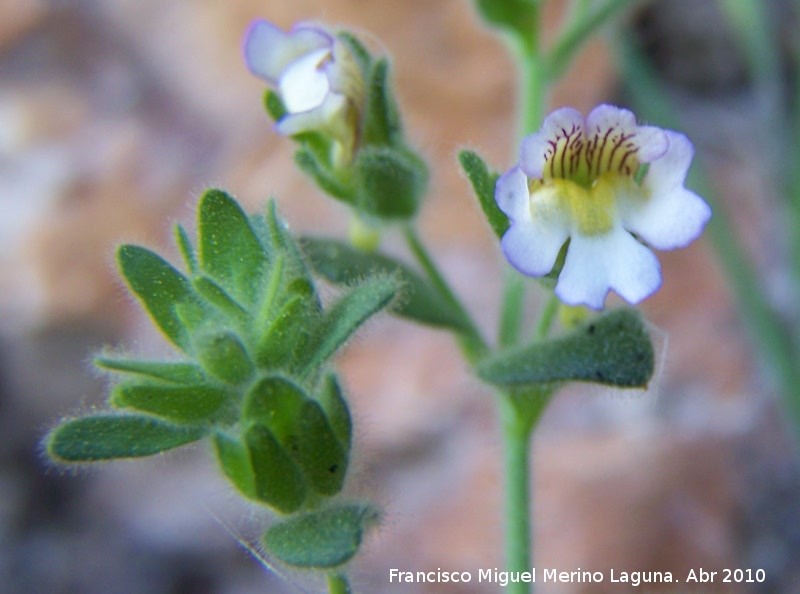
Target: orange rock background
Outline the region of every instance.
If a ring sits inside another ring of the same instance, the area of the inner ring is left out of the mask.
[[[395,79],[410,137],[430,160],[435,175],[419,224],[447,275],[488,334],[494,326],[504,262],[455,162],[457,149],[473,146],[500,170],[515,160],[515,72],[502,43],[479,24],[468,0],[233,2],[170,0],[48,2],[44,0],[0,0],[0,370],[0,579],[10,594],[38,592],[187,594],[314,591],[315,584],[300,575],[277,579],[246,555],[226,527],[242,539],[255,535],[262,516],[239,505],[202,446],[150,460],[70,473],[47,467],[38,452],[38,439],[59,416],[103,403],[104,382],[88,369],[89,356],[104,345],[122,344],[151,357],[168,350],[136,304],[126,296],[113,266],[113,246],[132,240],[176,255],[169,236],[172,221],[191,224],[195,199],[209,185],[224,187],[253,210],[273,195],[295,230],[331,234],[345,233],[347,215],[293,169],[291,142],[276,136],[261,109],[262,83],[248,74],[241,57],[242,35],[252,18],[265,17],[287,28],[296,20],[320,20],[352,29],[393,55]],[[543,421],[534,449],[535,564],[564,570],[671,571],[682,577],[690,568],[765,568],[769,582],[740,589],[721,584],[710,592],[800,592],[800,472],[770,377],[746,337],[742,320],[707,237],[687,249],[662,255],[665,286],[642,307],[662,348],[663,370],[648,394],[629,395],[581,385],[557,396]],[[340,360],[358,425],[357,473],[349,489],[383,503],[388,517],[353,569],[357,592],[462,594],[501,591],[496,584],[389,586],[387,569],[472,571],[502,566],[500,446],[491,394],[469,375],[450,337],[385,316],[370,324]],[[757,142],[763,106],[749,92],[741,57],[712,0],[641,3],[621,20],[658,50],[672,93],[741,233],[744,246],[763,272],[771,299],[796,322],[798,289],[786,272],[786,241],[770,171],[781,164],[777,148]],[[550,103],[587,110],[600,101],[626,101],[608,34],[589,45],[554,92]],[[625,592],[607,584],[563,584],[541,592]],[[783,2],[773,1],[777,36],[797,35]],[[549,0],[547,19],[554,31],[567,2]],[[400,240],[389,237],[386,249],[404,255]]]

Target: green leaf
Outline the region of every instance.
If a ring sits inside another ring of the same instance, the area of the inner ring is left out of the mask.
[[[486,218],[498,238],[502,238],[510,225],[508,218],[497,205],[495,198],[495,187],[499,176],[496,172],[491,172],[479,155],[471,150],[461,150],[458,156],[460,162],[471,184]]]
[[[238,385],[250,379],[254,372],[254,367],[245,348],[236,334],[228,330],[222,330],[198,335],[195,340],[194,344],[199,362],[208,373],[232,385]]]
[[[380,514],[373,506],[362,504],[348,504],[300,514],[270,527],[262,538],[267,554],[293,566],[312,568],[329,568],[338,566],[348,561],[358,552],[366,531],[378,522]]]
[[[478,375],[489,383],[502,386],[515,386],[575,380],[592,382],[623,387],[646,387],[654,371],[654,350],[642,318],[635,310],[621,309],[613,311],[585,323],[572,332],[560,338],[538,342],[519,348],[500,353],[488,359],[478,366]]]
[[[46,439],[47,454],[55,461],[66,463],[91,462],[123,458],[135,458],[153,455],[201,439],[205,434],[205,430],[197,427],[179,427],[164,421],[142,415],[122,415],[102,414],[68,420],[60,424]]]
[[[119,359],[103,357],[98,357],[93,360],[95,365],[103,369],[116,372],[134,374],[158,380],[182,384],[195,384],[203,382],[206,378],[201,367],[193,363],[183,362],[172,362],[146,361],[127,359]]]
[[[226,476],[242,494],[251,499],[257,499],[254,473],[250,458],[250,453],[246,445],[238,439],[218,431],[213,434],[212,439],[219,464],[223,472]]]
[[[255,498],[266,503],[283,513],[292,513],[302,506],[307,496],[307,488],[302,474],[283,447],[273,435],[269,428],[261,424],[253,424],[245,431],[245,442],[249,452],[254,478],[254,486]]]
[[[487,23],[504,29],[521,38],[524,42],[528,42],[529,38],[536,34],[536,30],[540,0],[476,0],[476,5],[481,16]]]
[[[351,290],[327,309],[321,322],[317,328],[312,343],[307,349],[306,369],[315,369],[322,364],[338,350],[363,323],[390,303],[399,290],[398,281],[392,277],[378,276],[370,278]]]
[[[363,144],[395,145],[402,140],[402,125],[399,111],[388,80],[389,72],[389,62],[385,59],[379,59],[371,68],[367,82],[367,91],[363,138]]]
[[[391,309],[391,313],[431,326],[452,328],[457,331],[469,331],[469,323],[462,314],[454,310],[428,282],[405,265],[390,257],[379,253],[367,253],[338,240],[314,238],[303,238],[301,242],[315,272],[335,284],[349,286],[361,279],[376,275],[390,275],[397,279],[400,286],[400,297]]]
[[[238,302],[250,307],[257,301],[259,287],[267,261],[267,255],[251,226],[247,216],[234,199],[222,191],[213,189],[205,192],[201,198],[198,208],[198,237],[200,261],[202,269],[219,282],[225,290]]]
[[[316,396],[316,400],[320,405],[329,423],[345,454],[349,454],[352,438],[352,423],[351,416],[340,386],[334,373],[327,373],[323,379],[322,384]]]
[[[158,416],[177,423],[195,424],[208,421],[219,413],[228,400],[228,395],[224,390],[212,386],[200,385],[191,386],[170,384],[150,384],[126,382],[118,385],[113,389],[109,400],[113,407],[128,408]]]
[[[300,469],[308,482],[317,493],[331,496],[341,490],[346,473],[347,457],[318,403],[312,400],[294,383],[282,377],[272,376],[261,380],[246,394],[242,415],[246,422],[255,422],[267,426],[272,434]]]
[[[189,350],[189,339],[185,328],[176,311],[176,305],[194,303],[197,299],[189,280],[158,255],[143,247],[132,245],[122,245],[117,252],[117,258],[120,269],[131,290],[140,300],[152,319],[171,342],[184,351]]]
[[[367,215],[389,220],[408,219],[415,215],[427,186],[428,174],[425,163],[410,152],[383,146],[372,145],[363,148],[358,152],[354,165],[358,178],[359,194],[356,207]]]

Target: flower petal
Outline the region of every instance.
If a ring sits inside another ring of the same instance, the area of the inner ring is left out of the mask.
[[[667,152],[669,144],[665,131],[657,127],[645,126],[638,126],[635,115],[629,110],[606,104],[601,104],[593,109],[587,117],[587,136],[597,139],[605,139],[610,131],[624,137],[629,137],[636,147],[636,158],[643,163],[650,162],[662,156]]]
[[[275,25],[265,20],[258,20],[252,23],[246,35],[244,46],[244,52],[247,65],[251,72],[273,84],[277,84],[281,74],[290,63],[306,53],[325,47],[330,47],[332,40],[323,30],[306,25],[298,25],[289,33],[284,32]]]
[[[670,250],[686,246],[699,236],[710,219],[712,213],[708,204],[695,193],[683,187],[683,182],[693,155],[693,149],[690,142],[684,135],[669,131],[670,147],[666,155],[652,163],[643,184],[644,189],[649,196],[643,200],[639,198],[626,200],[622,215],[625,228],[637,234],[653,248],[661,250]]]
[[[546,275],[552,270],[562,246],[568,237],[566,231],[550,227],[529,223],[517,223],[511,226],[501,239],[501,247],[507,259],[511,265],[523,274],[534,277],[540,277]]]
[[[564,107],[553,112],[545,118],[541,130],[526,137],[522,143],[520,157],[520,166],[527,176],[533,179],[541,179],[543,175],[543,170],[550,151],[554,150],[554,145],[561,139],[571,134],[584,133],[584,119],[581,113],[571,107]]]
[[[500,177],[497,182],[495,188],[495,199],[499,207],[512,221],[529,217],[529,192],[526,174],[518,167],[514,167]]]
[[[331,89],[327,74],[320,66],[330,55],[330,49],[322,48],[310,52],[291,62],[284,70],[280,77],[279,88],[283,102],[288,112],[293,113],[308,111],[320,106]]]
[[[584,305],[596,310],[602,310],[608,292],[612,289],[631,304],[635,304],[654,293],[661,285],[660,265],[655,255],[621,227],[617,227],[611,233],[599,236],[573,235],[567,253],[566,259],[555,290],[556,295],[567,305]]]
[[[321,105],[311,110],[287,115],[276,124],[276,131],[282,135],[290,136],[309,131],[328,129],[334,124],[339,114],[347,108],[348,102],[344,96],[337,93],[328,93]],[[335,129],[334,133],[339,132]]]

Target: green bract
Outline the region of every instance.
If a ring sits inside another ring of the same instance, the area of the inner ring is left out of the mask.
[[[392,270],[377,270],[341,287],[340,295],[328,307],[322,304],[302,252],[271,204],[264,216],[248,217],[230,196],[216,189],[203,194],[198,207],[198,238],[196,250],[183,227],[176,227],[176,238],[187,272],[182,272],[144,247],[125,245],[118,249],[118,264],[127,283],[166,338],[179,349],[181,358],[174,361],[144,361],[108,355],[97,358],[94,364],[115,376],[108,403],[119,412],[92,413],[62,422],[46,438],[47,453],[57,462],[76,463],[154,455],[210,435],[221,470],[244,496],[286,514],[313,509],[344,488],[351,443],[351,416],[336,378],[327,368],[329,360],[364,322],[391,302],[399,287]],[[355,527],[347,523],[340,538],[352,544]],[[327,538],[334,528],[327,522]]]

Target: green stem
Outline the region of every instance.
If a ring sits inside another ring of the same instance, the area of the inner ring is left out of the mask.
[[[523,323],[525,285],[524,280],[518,272],[508,267],[502,306],[498,343],[502,347],[509,347],[518,344]]]
[[[523,392],[502,394],[499,398],[500,416],[504,447],[505,493],[505,534],[506,570],[512,572],[521,572],[530,571],[533,566],[532,551],[532,517],[530,503],[532,499],[531,493],[530,454],[532,433],[554,391],[552,387],[540,387]],[[529,594],[531,589],[529,583],[509,583],[507,589],[510,594]]]
[[[437,267],[420,238],[415,227],[411,224],[406,224],[404,228],[404,236],[411,251],[437,291],[450,305],[465,322],[467,329],[465,333],[459,336],[459,343],[468,362],[473,365],[489,350],[488,346],[470,315]]]
[[[532,565],[531,548],[531,516],[529,504],[530,498],[530,442],[532,426],[523,422],[511,397],[503,395],[500,400],[500,408],[504,450],[505,488],[505,534],[506,570],[512,572],[529,571]],[[523,582],[509,583],[507,590],[511,594],[528,594],[530,590],[529,585]]]
[[[560,306],[560,302],[555,293],[550,293],[539,320],[536,327],[535,336],[536,339],[541,340],[545,339],[547,336]]]
[[[636,0],[607,0],[607,2],[593,11],[589,11],[585,4],[576,5],[570,21],[564,28],[561,34],[550,52],[547,64],[547,73],[550,78],[556,79],[563,74],[583,44],[590,39],[593,33],[607,22],[620,10],[626,6],[632,4]]]
[[[328,594],[351,594],[352,592],[348,580],[344,575],[334,571],[332,571],[327,574]]]

